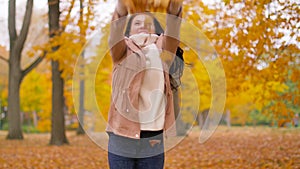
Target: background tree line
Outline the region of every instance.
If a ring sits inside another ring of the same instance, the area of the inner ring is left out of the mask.
[[[109,19],[105,18],[99,27],[95,27],[95,12],[100,9],[95,8],[97,4],[107,5],[107,1],[78,0],[48,0],[48,12],[47,17],[35,19],[43,19],[48,18],[48,30],[43,31],[49,38],[45,43],[32,46],[28,52],[22,52],[26,46],[30,25],[36,20],[32,20],[33,0],[27,0],[26,9],[21,29],[16,29],[16,5],[15,0],[10,0],[8,5],[9,45],[8,52],[4,47],[0,47],[0,63],[2,68],[0,74],[0,95],[2,111],[7,111],[6,121],[9,139],[23,139],[22,127],[26,122],[24,118],[30,119],[28,123],[38,132],[51,132],[50,144],[60,145],[68,142],[65,133],[65,117],[71,117],[76,114],[75,109],[79,110],[79,118],[85,118],[84,112],[92,112],[98,116],[107,117],[109,104],[112,63],[107,52],[108,48],[106,44]],[[294,118],[296,113],[300,113],[300,82],[300,39],[299,24],[300,2],[295,1],[261,0],[252,1],[226,0],[209,4],[194,0],[185,0],[183,19],[191,23],[201,30],[212,43],[199,43],[200,51],[205,50],[207,46],[212,45],[222,62],[226,76],[227,98],[224,112],[230,112],[230,123],[242,125],[261,123],[276,126],[282,126]],[[205,66],[199,61],[197,53],[184,44],[181,44],[185,51],[184,57],[189,66],[186,70],[182,79],[183,83],[182,88],[186,87],[187,90],[182,90],[182,120],[186,123],[192,124],[200,114],[211,107],[211,82]],[[97,69],[95,84],[95,91],[90,87],[94,84],[85,83],[83,78],[72,84],[73,69],[79,55],[85,53],[81,51],[88,38],[97,29],[101,29],[103,36],[97,48],[96,56],[106,53],[100,65],[94,65],[92,56],[82,69],[83,74],[87,74],[92,69]],[[88,102],[91,92],[96,92],[97,102],[100,106],[101,114]],[[197,101],[190,93],[198,89],[201,98]],[[77,96],[72,96],[72,86],[82,89]],[[79,124],[75,122],[71,128],[78,128],[78,133],[84,133]],[[189,31],[182,31],[182,36],[193,37]],[[73,97],[78,98],[78,108],[74,107]],[[103,129],[103,124],[95,122],[95,128]],[[195,85],[191,78],[195,78],[198,85]],[[22,64],[26,59],[30,64]],[[200,108],[194,108],[196,104],[200,104]],[[20,112],[23,112],[23,122]]]

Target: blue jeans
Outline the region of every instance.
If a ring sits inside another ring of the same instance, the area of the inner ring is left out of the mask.
[[[110,169],[163,169],[164,167],[164,153],[160,154],[156,156],[143,158],[133,158],[116,155],[112,153],[109,152],[108,155],[109,165]]]
[[[112,133],[109,133],[108,154],[108,158],[110,169],[163,169],[164,165],[164,149],[163,136],[162,132],[157,135],[152,135],[148,133],[144,134],[141,132],[141,139],[133,139],[120,136],[116,135]],[[142,137],[143,135],[147,137]]]

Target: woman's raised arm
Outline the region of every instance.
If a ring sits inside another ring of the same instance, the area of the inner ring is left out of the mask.
[[[167,10],[168,16],[167,14],[166,21],[166,28],[162,46],[163,46],[164,53],[162,57],[163,60],[170,65],[171,65],[172,62],[176,53],[177,47],[178,47],[180,42],[179,38],[181,22],[182,10],[182,0],[170,0]]]
[[[112,57],[114,63],[117,63],[125,56],[127,48],[126,45],[124,38],[124,29],[126,22],[126,17],[128,13],[127,8],[124,3],[123,0],[118,0],[118,2],[113,15],[110,28],[109,45],[110,49],[110,53]]]

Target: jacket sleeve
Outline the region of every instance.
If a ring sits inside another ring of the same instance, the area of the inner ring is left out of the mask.
[[[176,53],[177,47],[179,46],[180,40],[179,41],[180,37],[179,36],[180,32],[181,20],[182,12],[180,11],[178,15],[179,16],[168,14],[166,18],[166,28],[165,33],[162,44],[163,53],[162,55],[162,59],[170,66],[173,60]]]
[[[127,50],[126,44],[124,38],[124,29],[126,22],[126,17],[120,17],[116,10],[115,11],[113,15],[110,28],[109,43],[110,53],[112,57],[112,59],[114,63],[118,63],[124,57]]]

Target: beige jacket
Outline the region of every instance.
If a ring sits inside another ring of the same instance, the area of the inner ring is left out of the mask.
[[[114,65],[113,71],[111,103],[108,118],[108,124],[106,130],[108,132],[113,132],[114,134],[136,139],[140,139],[140,126],[138,112],[139,102],[139,93],[144,75],[144,71],[146,67],[146,59],[144,55],[136,44],[128,38],[124,38],[123,31],[126,21],[126,17],[119,19],[118,15],[115,11],[111,26],[109,43],[111,47],[110,51],[111,53]],[[160,36],[156,44],[158,48],[163,50],[161,57],[163,62],[165,83],[164,88],[164,92],[167,99],[167,105],[166,103],[165,114],[164,131],[166,136],[175,136],[176,134],[175,118],[173,100],[173,96],[169,80],[168,69],[178,45],[179,45],[178,37],[179,33],[180,21],[176,16],[167,16],[167,26],[165,35]],[[172,25],[172,28],[179,27],[168,31],[168,25]]]

